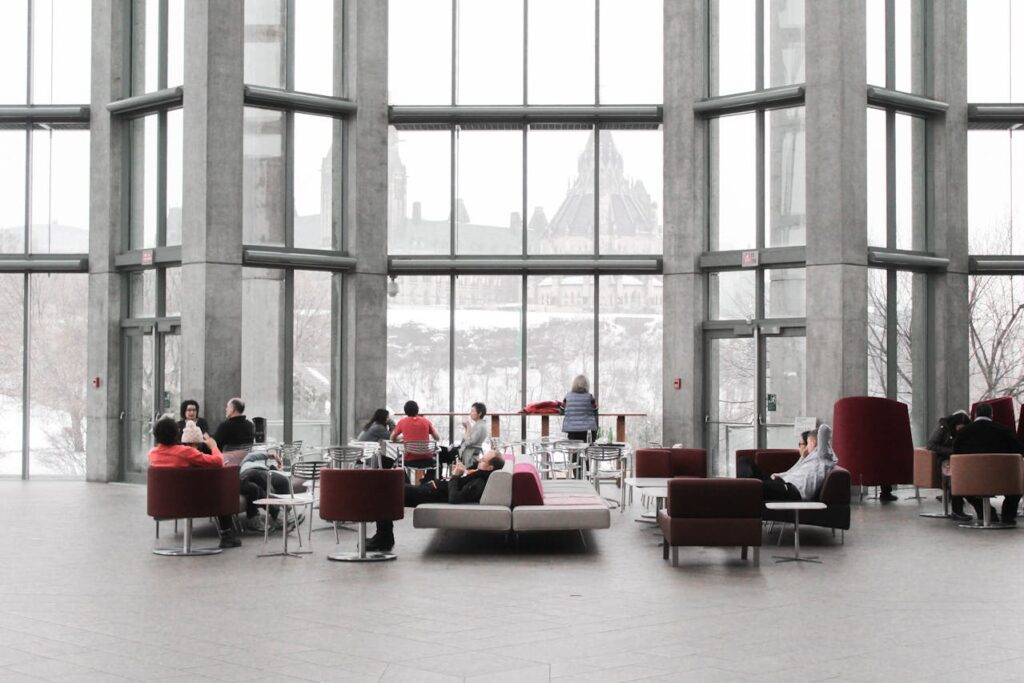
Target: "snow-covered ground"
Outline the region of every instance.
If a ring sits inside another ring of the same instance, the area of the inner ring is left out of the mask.
[[[77,476],[73,473],[53,466],[53,462],[61,456],[48,434],[58,432],[66,423],[67,417],[64,413],[40,406],[34,406],[31,411],[30,445],[32,450],[30,454],[30,472],[32,476]],[[20,476],[22,471],[22,419],[21,402],[5,396],[0,396],[0,476]],[[84,468],[77,475],[84,477]]]

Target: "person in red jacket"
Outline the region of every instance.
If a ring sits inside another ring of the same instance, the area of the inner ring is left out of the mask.
[[[153,435],[157,443],[148,454],[150,465],[156,467],[182,468],[187,467],[224,467],[224,460],[216,442],[208,433],[204,435],[204,442],[210,453],[206,454],[190,446],[180,444],[180,429],[172,416],[166,416],[157,421],[153,428]],[[220,516],[218,520],[221,548],[232,548],[241,546],[241,542],[234,532],[230,516]]]

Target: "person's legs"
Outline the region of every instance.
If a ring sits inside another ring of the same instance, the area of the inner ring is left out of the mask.
[[[951,510],[953,515],[965,517],[964,506],[965,498],[962,496],[951,496],[950,499]]]
[[[763,492],[765,500],[776,501],[798,502],[802,499],[799,492],[793,485],[776,478],[768,478],[763,480]]]
[[[232,548],[241,546],[241,541],[235,533],[231,515],[218,516],[218,528],[220,539],[219,548]]]
[[[746,456],[740,458],[737,464],[737,478],[755,478],[764,481],[768,479],[750,457]]]
[[[988,498],[970,496],[965,498],[974,509],[976,513],[976,522],[980,524],[984,519],[984,512],[985,506],[991,506]],[[992,508],[990,519],[994,522],[999,521],[999,516]]]
[[[1002,522],[1007,524],[1016,523],[1017,511],[1021,498],[1021,496],[1006,496],[1004,499],[1000,516]]]
[[[404,494],[404,503],[406,507],[416,507],[421,504],[435,502],[446,502],[448,498],[448,481],[436,481],[415,486],[406,484]],[[389,550],[394,546],[393,521],[389,520],[381,520],[376,522],[376,532],[373,537],[369,539],[367,546],[369,550]]]
[[[887,502],[897,501],[899,498],[892,493],[893,489],[892,485],[886,484],[881,484],[880,487],[880,493],[879,497],[880,501]]]

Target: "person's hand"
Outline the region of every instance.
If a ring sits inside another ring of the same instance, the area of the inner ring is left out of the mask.
[[[774,473],[770,475],[771,480],[772,479],[778,479],[778,475],[775,473]]]
[[[216,441],[208,433],[203,435],[203,441],[206,446],[212,450],[218,447]]]
[[[466,471],[465,467],[462,463],[458,463],[453,466],[452,472],[452,476],[462,476]]]

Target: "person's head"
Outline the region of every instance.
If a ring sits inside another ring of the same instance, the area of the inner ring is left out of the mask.
[[[500,470],[504,468],[505,464],[503,456],[498,452],[493,450],[485,453],[479,462],[478,469],[487,471],[494,470]]]
[[[586,376],[581,374],[576,376],[573,381],[571,387],[571,392],[584,393],[589,393],[589,382]]]
[[[991,404],[985,403],[979,403],[976,407],[975,412],[976,418],[983,418],[992,419],[994,413]]]
[[[158,444],[169,446],[178,444],[180,439],[180,430],[174,417],[167,415],[159,419],[154,426],[152,431],[154,438]]]
[[[245,411],[245,403],[241,398],[235,397],[227,401],[225,414],[227,418],[230,418],[244,415]]]
[[[419,407],[417,403],[412,400],[408,400],[404,405],[403,411],[406,416],[410,417],[414,417],[419,415]]]
[[[798,450],[801,456],[801,457],[805,456],[813,449],[810,445],[812,441],[816,441],[816,434],[812,431],[808,430],[801,433],[798,442]]]
[[[963,428],[970,423],[970,418],[967,412],[962,410],[954,413],[946,419],[946,423],[949,430],[954,434],[958,433]]]
[[[182,402],[180,408],[180,417],[184,420],[190,420],[194,421],[198,419],[199,415],[199,405],[197,401],[189,399]]]
[[[473,420],[480,420],[487,414],[487,410],[485,404],[481,402],[476,402],[471,405],[470,415]]]
[[[371,419],[364,425],[364,430],[369,428],[375,424],[386,425],[389,418],[389,414],[387,410],[383,408],[376,409]]]

